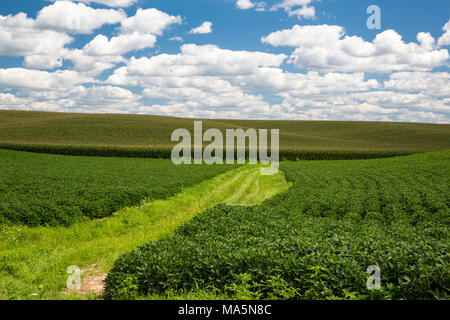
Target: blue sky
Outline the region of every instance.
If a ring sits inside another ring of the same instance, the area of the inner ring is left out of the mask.
[[[423,1],[391,0],[277,0],[273,1],[241,0],[109,0],[57,1],[22,0],[3,3],[0,9],[0,109],[77,112],[136,113],[215,118],[394,121],[449,123],[450,115],[449,55],[450,33],[450,2],[443,0]],[[378,5],[381,10],[381,29],[368,30],[366,23],[369,16],[365,10],[371,5]]]

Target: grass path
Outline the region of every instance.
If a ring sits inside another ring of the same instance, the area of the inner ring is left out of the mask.
[[[257,205],[276,194],[287,190],[290,186],[281,172],[273,176],[263,176],[259,174],[261,167],[248,165],[227,172],[212,179],[191,187],[168,199],[146,203],[139,207],[126,208],[105,219],[79,223],[67,228],[54,228],[44,227],[32,228],[20,226],[0,226],[0,299],[65,299],[94,298],[93,294],[83,295],[63,293],[68,275],[66,271],[68,266],[75,265],[86,271],[83,277],[95,274],[104,274],[111,268],[114,261],[119,255],[149,241],[155,241],[172,233],[181,225],[206,209],[221,203],[232,205]]]

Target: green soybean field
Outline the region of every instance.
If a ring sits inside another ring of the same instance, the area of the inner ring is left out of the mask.
[[[289,190],[265,202],[261,206],[241,207],[217,206],[204,212],[182,226],[173,236],[146,244],[120,257],[106,279],[106,296],[113,299],[185,296],[195,296],[199,293],[243,299],[448,299],[450,287],[449,225],[450,221],[450,173],[449,169],[450,151],[386,159],[343,161],[284,162],[281,168],[293,185]],[[381,269],[381,290],[369,290],[366,285],[368,267],[374,265]]]
[[[189,186],[229,170],[233,166],[175,166],[171,161],[156,159],[144,159],[81,157],[39,154],[4,150],[0,150],[1,171],[0,196],[0,222],[5,222],[33,226],[44,225],[55,226],[62,225],[66,226],[78,221],[103,218],[124,207],[137,205],[145,200],[149,201],[168,197],[177,193],[185,186]]]

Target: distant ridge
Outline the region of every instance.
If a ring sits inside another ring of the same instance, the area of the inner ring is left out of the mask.
[[[75,155],[133,157],[169,158],[174,142],[170,141],[172,131],[179,128],[193,129],[194,119],[146,115],[54,113],[50,112],[18,111],[0,111],[0,148],[36,152]],[[327,121],[238,120],[202,119],[204,129],[215,128],[222,130],[235,128],[280,129],[280,156],[285,159],[305,159],[309,160],[322,159],[359,159],[385,157],[450,149],[450,124],[432,124],[381,122]]]

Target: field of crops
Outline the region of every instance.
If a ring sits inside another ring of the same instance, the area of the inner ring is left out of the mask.
[[[105,217],[124,207],[137,205],[145,200],[149,201],[169,197],[181,191],[182,187],[190,186],[233,168],[231,165],[221,166],[175,166],[170,160],[119,158],[82,157],[39,154],[4,150],[0,150],[0,223],[24,224],[29,226],[46,225],[54,226],[61,225],[66,226],[78,221]]]
[[[230,205],[259,205],[266,199],[286,190],[290,185],[281,173],[270,176],[260,176],[260,166],[240,166],[189,187],[184,187],[182,191],[164,200],[148,201],[138,206],[123,208],[106,218],[82,221],[66,227],[37,226],[33,227],[22,225],[0,224],[0,300],[7,299],[94,299],[101,293],[102,281],[118,256],[150,241],[156,241],[172,234],[181,225],[207,209],[222,203]],[[82,270],[83,286],[78,290],[67,290],[67,267],[77,265]],[[173,184],[165,183],[164,179],[170,177],[168,172],[158,175],[161,180],[149,179],[153,185],[149,188],[164,190],[170,195]],[[159,160],[150,162],[161,170],[176,172],[175,168],[169,166],[170,160]],[[88,286],[94,280],[100,288],[98,292]],[[209,174],[203,173],[197,179],[204,178],[212,174],[214,170],[210,169]],[[101,164],[105,161],[100,158],[94,158],[90,161]],[[42,203],[54,204],[53,198],[48,197]],[[64,161],[63,157],[52,156],[47,158],[58,159],[57,163]],[[124,167],[131,168],[130,164],[135,161],[122,162]],[[182,182],[185,178],[179,177],[177,181]],[[195,166],[207,171],[207,167]],[[33,155],[37,158],[43,159],[41,155]],[[24,153],[24,158],[33,156]],[[52,166],[52,162],[47,162],[47,166]],[[9,151],[9,155],[18,155]],[[109,168],[118,169],[114,166]]]
[[[7,111],[0,111],[0,147],[9,149],[73,155],[147,157],[168,158],[174,143],[169,140],[174,129],[185,128],[192,131],[194,119],[139,115],[108,115]],[[221,130],[236,128],[280,129],[280,153],[283,158],[292,160],[299,159],[359,159],[403,155],[418,152],[446,150],[450,148],[450,125],[402,123],[323,121],[263,121],[241,120],[203,120],[203,129],[214,128]]]
[[[202,213],[181,227],[173,236],[146,244],[118,259],[106,280],[106,292],[108,299],[184,295],[190,292],[200,291],[236,298],[324,299],[359,298],[406,299],[449,298],[450,282],[449,228],[450,218],[450,174],[449,169],[450,151],[386,159],[343,161],[283,162],[282,169],[293,185],[289,190],[255,207],[239,207],[217,206]],[[367,267],[376,264],[381,270],[381,290],[369,291],[366,286]]]
[[[67,266],[76,265],[82,269],[83,277],[106,277],[104,298],[114,299],[133,298],[159,299],[192,298],[211,299],[448,299],[450,292],[450,196],[450,125],[354,122],[203,120],[203,128],[280,128],[281,158],[325,161],[282,161],[279,175],[261,177],[258,166],[208,165],[174,166],[170,160],[144,158],[168,158],[173,144],[169,140],[173,129],[186,128],[192,131],[193,119],[130,115],[96,115],[9,111],[0,111],[0,299],[95,299],[100,297],[92,292],[66,292]],[[374,265],[381,269],[381,290],[367,290],[368,267]]]

